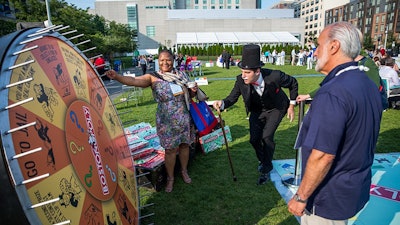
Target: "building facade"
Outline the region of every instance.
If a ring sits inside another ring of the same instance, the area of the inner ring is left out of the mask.
[[[342,5],[346,4],[350,2],[350,0],[306,0],[301,2],[300,17],[305,19],[305,28],[304,26],[305,36],[306,40],[311,42],[315,40],[319,35],[322,31],[325,26],[325,11]]]
[[[252,9],[261,8],[261,0],[171,0],[170,3],[172,9]]]
[[[138,49],[157,49],[161,44],[170,48],[176,45],[176,33],[181,32],[257,32],[288,31],[295,36],[299,38],[300,43],[304,43],[304,20],[299,18],[293,18],[293,9],[256,9],[259,1],[230,0],[187,0],[183,1],[151,0],[95,0],[95,13],[110,21],[115,21],[122,24],[127,24],[132,28],[138,31],[137,41]]]
[[[330,24],[339,21],[348,21],[358,27],[364,35],[370,37],[376,49],[383,47],[387,49],[393,48],[395,44],[400,42],[400,25],[399,8],[400,0],[354,0],[349,3],[326,11],[326,19],[325,23]]]

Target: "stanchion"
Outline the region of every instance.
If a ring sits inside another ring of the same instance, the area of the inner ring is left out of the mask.
[[[282,182],[285,186],[294,187],[298,187],[300,183],[301,179],[301,148],[298,148],[296,152],[295,171],[294,175],[284,180],[282,180]],[[305,101],[301,101],[299,105],[298,124],[298,131],[299,131],[304,117],[304,113]]]

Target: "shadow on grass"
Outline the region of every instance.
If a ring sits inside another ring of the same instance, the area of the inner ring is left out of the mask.
[[[184,183],[178,173],[175,179],[174,189],[172,193],[159,192],[149,189],[140,191],[151,194],[143,204],[156,203],[153,207],[145,208],[142,212],[143,216],[154,211],[154,216],[141,221],[141,224],[149,224],[200,225],[229,224],[235,225],[264,224],[297,225],[297,221],[287,210],[286,204],[271,182],[260,186],[255,184],[259,175],[257,171],[258,162],[254,150],[248,142],[248,131],[244,126],[234,125],[230,128],[234,140],[228,144],[234,171],[238,181],[234,181],[225,146],[205,155],[199,152],[189,165],[189,172],[193,182],[189,185]],[[288,129],[279,131],[277,135],[280,139],[291,137],[296,126]],[[240,133],[246,137],[234,137]]]
[[[136,101],[132,100],[131,100],[127,102],[117,102],[115,105],[118,110],[122,110],[131,109],[132,107],[136,107]],[[137,102],[137,106],[148,106],[154,104],[155,106],[156,102],[155,101],[151,99],[152,100],[148,100],[142,101]]]
[[[376,151],[376,153],[385,153],[396,152],[400,152],[399,142],[400,132],[400,128],[395,128],[380,133],[378,140]]]
[[[208,76],[216,74],[220,74],[216,71],[204,71],[204,76]]]

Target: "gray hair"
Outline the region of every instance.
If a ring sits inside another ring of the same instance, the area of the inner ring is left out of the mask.
[[[342,51],[345,55],[353,59],[357,57],[359,54],[361,50],[361,44],[360,42],[361,38],[359,34],[358,30],[355,26],[350,23],[346,22],[339,22],[331,24],[326,28],[330,29],[328,33],[329,40],[336,40],[340,43]]]

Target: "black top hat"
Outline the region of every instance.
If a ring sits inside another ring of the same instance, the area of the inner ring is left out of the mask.
[[[261,61],[260,60],[260,48],[258,45],[252,44],[247,45],[243,46],[242,55],[242,61],[240,61],[237,66],[243,69],[253,69],[262,67],[265,64]]]

